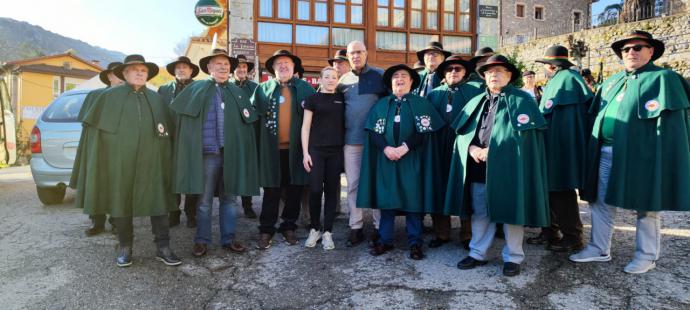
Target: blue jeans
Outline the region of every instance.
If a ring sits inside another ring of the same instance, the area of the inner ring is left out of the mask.
[[[381,214],[379,226],[380,242],[385,245],[392,245],[393,241],[395,224],[395,217],[398,211],[396,210],[381,210],[380,213]],[[408,246],[421,245],[422,243],[422,213],[417,213],[405,212],[406,220],[406,229],[408,240]]]
[[[204,174],[204,191],[198,200],[196,213],[197,225],[195,243],[212,244],[212,221],[213,199],[217,192],[219,199],[219,212],[220,217],[219,222],[221,240],[221,245],[226,245],[231,243],[234,239],[236,223],[236,209],[235,211],[236,200],[234,196],[227,196],[224,191],[223,172],[223,158],[222,153],[218,154],[204,154],[203,158]]]

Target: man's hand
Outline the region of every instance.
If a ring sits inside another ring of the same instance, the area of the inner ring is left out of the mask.
[[[472,145],[470,145],[469,149],[469,153],[470,155],[476,163],[485,162],[486,162],[488,155],[488,148],[482,148]]]

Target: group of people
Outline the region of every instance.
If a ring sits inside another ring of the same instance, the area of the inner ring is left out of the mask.
[[[120,243],[116,261],[118,266],[132,265],[132,217],[150,216],[159,260],[170,266],[182,263],[169,247],[169,226],[180,225],[182,195],[188,227],[197,228],[192,253],[196,257],[204,256],[213,242],[211,222],[214,196],[219,198],[220,246],[229,252],[244,253],[248,248],[235,237],[237,200],[240,195],[245,217],[254,218],[251,199],[263,190],[257,249],[270,249],[277,231],[289,246],[300,243],[295,232],[302,204],[308,204],[310,225],[304,247],[315,247],[320,240],[325,251],[334,249],[333,224],[340,198],[340,176],[345,171],[350,232],[346,244],[350,248],[365,241],[363,209],[372,209],[374,229],[370,237],[370,253],[376,257],[393,249],[395,216],[405,216],[410,259],[424,259],[423,218],[430,214],[433,224],[433,237],[427,247],[437,248],[451,241],[451,216],[461,216],[460,241],[470,253],[456,264],[459,269],[470,269],[487,264],[487,253],[497,235],[506,239],[502,254],[504,276],[518,276],[524,256],[524,227],[541,227],[541,233],[525,242],[545,246],[553,252],[571,252],[570,260],[577,263],[610,261],[610,247],[617,207],[637,211],[635,258],[623,269],[629,273],[644,273],[654,268],[660,253],[660,211],[690,211],[690,85],[679,74],[652,63],[664,53],[664,44],[645,31],[634,31],[610,45],[626,69],[606,79],[596,92],[569,60],[568,49],[557,44],[548,48],[541,59],[548,81],[543,89],[535,86],[533,72],[522,72],[505,57],[488,48],[479,49],[471,59],[450,53],[437,41],[417,52],[420,69],[398,64],[385,70],[368,65],[366,45],[355,40],[333,57],[321,72],[318,91],[297,76],[303,69],[300,57],[279,49],[264,64],[272,78],[258,85],[246,78],[255,66],[243,56],[233,57],[218,48],[195,64],[183,56],[165,67],[176,79],[156,92],[146,89],[146,82],[156,75],[159,68],[139,55],[128,55],[122,64],[111,64],[100,76],[109,87],[91,92],[87,97],[79,117],[84,124],[71,184],[77,191],[76,204],[93,218],[87,235],[101,233],[109,214]],[[590,203],[592,214],[591,239],[585,242],[577,197]],[[210,78],[193,81],[201,69]],[[522,77],[526,88],[513,86]],[[301,198],[306,187],[309,199]]]

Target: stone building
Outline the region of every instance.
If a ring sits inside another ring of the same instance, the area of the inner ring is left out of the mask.
[[[501,6],[500,31],[502,45],[509,44],[520,44],[536,38],[565,34],[590,28],[591,24],[591,5],[598,0],[502,0]]]

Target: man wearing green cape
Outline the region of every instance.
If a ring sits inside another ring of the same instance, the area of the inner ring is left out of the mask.
[[[371,109],[364,126],[368,134],[364,145],[357,198],[357,208],[379,209],[381,213],[379,228],[380,238],[370,252],[376,257],[393,249],[394,222],[396,214],[402,211],[406,216],[406,227],[411,259],[423,260],[422,215],[433,211],[432,148],[428,140],[429,134],[441,128],[445,123],[426,99],[409,92],[420,83],[419,75],[411,68],[403,64],[389,67],[383,74],[383,83],[393,91],[391,95],[381,98]]]
[[[525,259],[522,245],[525,226],[543,227],[549,225],[546,174],[546,165],[544,153],[544,128],[546,123],[530,95],[508,84],[520,78],[520,72],[506,57],[497,54],[490,57],[477,71],[488,82],[486,95],[477,96],[468,103],[454,122],[453,127],[458,135],[456,140],[446,196],[446,214],[468,216],[467,211],[471,209],[472,233],[469,256],[457,263],[459,269],[470,269],[486,264],[486,256],[495,236],[497,223],[502,223],[506,242],[502,252],[504,264],[503,273],[506,277],[520,274],[520,263]]]
[[[133,217],[149,216],[158,250],[156,258],[168,265],[178,265],[182,263],[169,248],[169,238],[168,213],[176,208],[172,191],[172,135],[174,131],[168,107],[157,93],[147,88],[145,83],[158,73],[158,65],[146,61],[142,55],[128,55],[122,65],[114,68],[114,74],[127,83],[106,90],[97,98],[84,117],[89,133],[85,175],[79,175],[79,181],[89,185],[82,190],[77,190],[76,207],[83,207],[86,214],[111,214],[116,225],[119,244],[117,265],[121,267],[131,266],[132,262],[133,228]]]
[[[285,203],[282,213],[282,222],[278,230],[289,245],[296,245],[298,241],[295,232],[300,210],[300,202],[304,186],[308,181],[302,162],[301,130],[304,100],[316,91],[306,82],[293,76],[296,68],[301,68],[301,59],[286,50],[277,50],[266,62],[265,68],[275,77],[258,86],[252,98],[260,117],[259,170],[259,181],[264,190],[264,194],[260,219],[260,237],[257,248],[263,250],[267,249],[271,246],[272,238],[276,230],[275,226],[278,220],[281,191],[285,192]]]
[[[192,254],[197,257],[204,256],[213,239],[212,232],[213,201],[215,196],[219,196],[219,216],[220,244],[224,250],[236,253],[243,253],[248,249],[235,239],[236,215],[235,207],[237,195],[255,195],[259,194],[257,151],[254,123],[259,119],[245,92],[229,81],[230,74],[238,61],[222,49],[214,49],[210,55],[200,59],[199,66],[211,77],[193,83],[175,98],[171,107],[177,116],[177,134],[175,148],[175,193],[200,194],[196,209],[197,226]]]
[[[618,57],[622,59],[625,70],[607,78],[598,92],[592,105],[592,111],[597,112],[587,152],[587,161],[585,183],[581,194],[582,198],[590,203],[592,214],[591,240],[584,250],[569,257],[573,262],[602,262],[611,260],[610,249],[617,207],[637,211],[636,236],[636,248],[633,260],[625,266],[624,272],[636,274],[644,273],[654,268],[660,255],[661,226],[660,211],[690,211],[690,121],[689,117],[690,99],[690,86],[678,73],[658,67],[653,62],[663,55],[665,47],[663,42],[653,38],[650,33],[637,30],[614,42],[611,47]]]
[[[444,50],[443,46],[440,42],[434,41],[430,41],[425,48],[416,53],[419,62],[424,66],[424,70],[419,72],[420,80],[419,86],[414,89],[414,93],[422,97],[426,97],[433,89],[441,85],[441,81],[443,80],[443,73],[438,73],[437,68],[447,57],[451,56],[451,52]]]
[[[99,88],[88,93],[81,108],[77,119],[82,122],[82,130],[75,158],[70,181],[70,187],[74,189],[83,191],[86,185],[85,182],[78,183],[79,176],[86,174],[86,165],[87,153],[90,146],[88,139],[89,135],[88,126],[84,121],[84,117],[86,113],[91,107],[96,98],[108,88],[120,85],[125,82],[121,80],[112,72],[114,68],[122,64],[121,62],[113,62],[108,65],[107,69],[99,73],[99,79],[107,86],[104,88]],[[95,214],[88,216],[93,224],[85,230],[86,236],[94,236],[100,234],[105,230],[106,214]],[[113,234],[116,234],[116,229],[111,216],[110,221]]]
[[[546,244],[549,251],[564,252],[583,249],[583,228],[579,213],[578,199],[576,190],[582,188],[584,181],[584,164],[588,132],[588,110],[593,97],[591,90],[577,71],[569,68],[575,65],[568,60],[568,49],[559,45],[554,45],[547,48],[542,59],[535,61],[543,64],[546,73],[550,78],[543,91],[539,108],[549,125],[546,131],[545,139],[549,193],[549,200],[551,227],[543,229],[539,236],[526,239],[529,244]]]
[[[439,130],[430,135],[430,142],[434,150],[433,169],[435,176],[434,181],[436,193],[432,196],[434,200],[435,211],[432,215],[435,236],[429,243],[429,248],[436,248],[450,241],[451,223],[451,216],[444,214],[445,196],[450,166],[456,134],[450,126],[467,102],[476,96],[482,93],[481,89],[465,82],[466,75],[471,64],[459,56],[454,55],[447,58],[438,68],[438,74],[442,74],[446,83],[438,87],[428,94],[427,98],[436,110],[443,118],[446,124]],[[469,219],[461,219],[460,239],[466,249],[469,249],[469,242],[471,238],[471,223]]]
[[[471,58],[470,61],[471,68],[469,68],[469,72],[467,79],[468,79],[467,83],[483,90],[486,88],[486,84],[483,78],[476,73],[475,69],[481,66],[485,63],[488,58],[494,55],[494,50],[489,47],[483,47],[475,51],[474,57]]]

